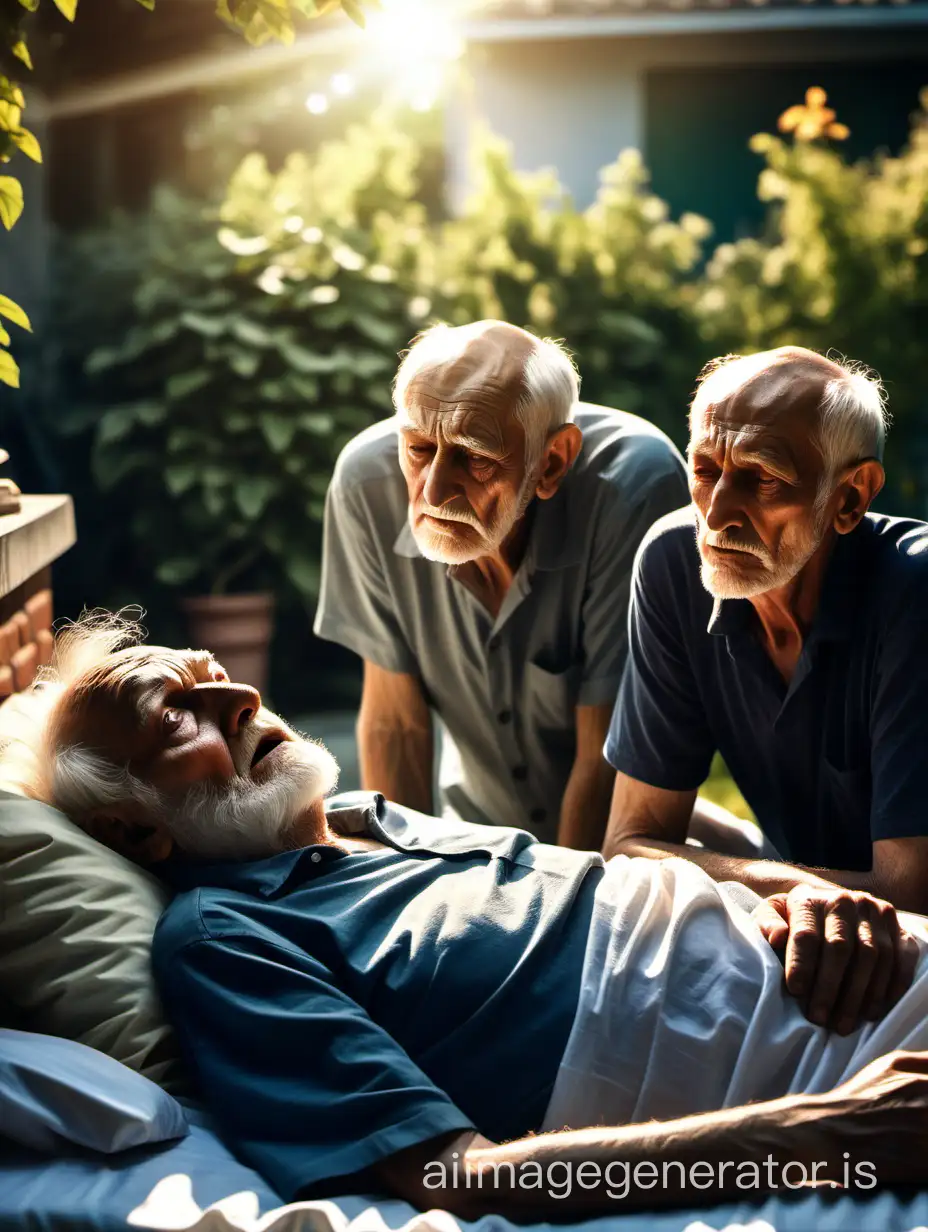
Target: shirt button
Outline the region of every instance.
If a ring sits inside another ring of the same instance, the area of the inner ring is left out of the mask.
[[[508,709],[502,709],[497,715],[498,722],[501,724],[508,724],[512,718],[512,712]]]
[[[322,860],[321,854],[317,850],[311,853],[310,859],[314,863],[318,863]]]
[[[488,646],[489,650],[494,651],[498,650],[501,643],[501,639],[497,634],[490,639]]]
[[[530,820],[535,824],[540,824],[545,821],[547,815],[545,809],[541,808],[534,808],[530,814]]]
[[[512,777],[518,781],[523,781],[527,779],[527,768],[523,765],[517,765],[512,770]]]

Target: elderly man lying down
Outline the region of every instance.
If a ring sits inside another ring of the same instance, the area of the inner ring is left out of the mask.
[[[719,884],[687,860],[616,859],[540,844],[524,831],[435,821],[372,796],[324,803],[338,770],[325,748],[297,735],[265,708],[255,690],[231,683],[210,654],[128,644],[126,625],[99,617],[73,627],[60,638],[57,673],[30,698],[39,728],[22,736],[32,755],[30,791],[64,810],[99,839],[159,871],[179,891],[155,932],[154,968],[202,1093],[232,1145],[288,1199],[330,1188],[382,1187],[417,1204],[472,1217],[492,1210],[516,1219],[572,1218],[624,1205],[659,1206],[814,1182],[861,1186],[928,1179],[928,984],[923,943],[902,929],[888,904],[823,883],[766,902],[741,885]],[[892,1007],[843,1037],[808,1022],[802,1008],[809,997],[853,1001],[855,1018]],[[554,1165],[572,1170],[578,1182],[564,1198],[544,1184]],[[866,957],[873,946],[885,948],[876,972]]]

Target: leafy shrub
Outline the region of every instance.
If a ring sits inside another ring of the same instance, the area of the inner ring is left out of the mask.
[[[601,172],[601,187],[592,207],[578,212],[552,173],[526,175],[515,172],[507,146],[490,139],[477,151],[477,188],[461,217],[446,224],[436,254],[437,310],[456,323],[497,316],[541,334],[564,337],[579,361],[584,398],[645,415],[680,439],[685,424],[684,411],[695,374],[705,357],[689,305],[693,275],[702,257],[701,245],[711,230],[705,220],[691,214],[670,222],[666,203],[649,191],[647,174],[637,151],[628,151]]]
[[[325,492],[338,449],[358,430],[388,412],[396,354],[414,331],[407,283],[419,261],[416,242],[421,220],[413,204],[415,151],[390,127],[374,125],[308,159],[295,155],[277,176],[256,156],[247,158],[233,179],[219,217],[163,191],[143,223],[125,223],[105,278],[114,287],[136,278],[128,327],[114,344],[96,348],[86,363],[90,399],[104,402],[102,413],[91,408],[94,476],[115,506],[129,510],[136,552],[161,582],[188,591],[291,587],[310,600],[318,585],[319,531]],[[72,415],[72,427],[87,424],[87,407]],[[104,309],[103,330],[116,332]]]
[[[882,505],[928,517],[928,445],[923,428],[926,412],[924,339],[928,320],[928,123],[928,91],[915,118],[909,144],[899,157],[878,156],[849,165],[838,151],[817,140],[788,141],[765,133],[754,138],[753,147],[766,162],[758,183],[759,196],[770,205],[765,237],[720,246],[710,261],[697,301],[697,311],[706,337],[716,351],[753,351],[792,342],[861,359],[878,370],[886,384],[895,425],[887,440],[888,494]]]

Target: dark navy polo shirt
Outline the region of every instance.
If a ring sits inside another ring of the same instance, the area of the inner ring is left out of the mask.
[[[191,887],[169,906],[155,933],[153,961],[162,994],[204,1098],[233,1147],[288,1200],[316,1184],[355,1173],[403,1149],[447,1132],[473,1128],[494,1140],[521,1137],[542,1122],[575,1013],[595,888],[604,867],[601,856],[542,845],[524,831],[433,820],[360,792],[327,809],[331,824],[343,832],[362,827],[388,847],[351,854],[321,845],[250,863],[214,865],[175,864],[167,876],[178,888]]]
[[[693,511],[687,507],[658,521],[638,553],[629,618],[630,654],[604,753],[614,767],[633,778],[669,790],[692,790],[706,781],[714,751],[719,750],[763,830],[784,857],[807,865],[869,871],[874,841],[928,835],[925,789],[928,772],[928,524],[869,513],[852,533],[837,539],[824,577],[820,606],[788,687],[759,642],[757,616],[749,600],[713,600],[702,585]]]

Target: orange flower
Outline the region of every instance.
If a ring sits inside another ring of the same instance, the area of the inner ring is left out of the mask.
[[[836,112],[827,106],[827,93],[819,87],[811,87],[806,92],[804,104],[798,104],[790,107],[779,117],[778,126],[781,132],[792,133],[796,141],[811,141],[823,138],[835,140],[846,140],[850,131],[846,125],[836,121]]]

